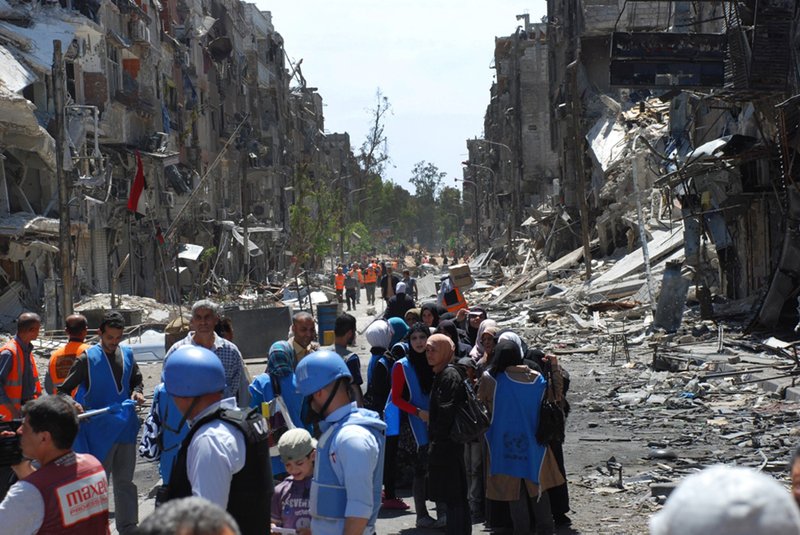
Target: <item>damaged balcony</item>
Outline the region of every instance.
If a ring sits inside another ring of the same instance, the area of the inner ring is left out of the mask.
[[[727,48],[727,36],[720,34],[681,34],[657,32],[614,32],[612,36],[611,51],[610,79],[612,86],[636,88],[706,88],[723,87],[725,80],[725,59]]]

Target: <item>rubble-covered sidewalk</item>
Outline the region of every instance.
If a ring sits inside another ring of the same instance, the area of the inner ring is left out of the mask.
[[[685,256],[682,226],[658,222],[648,228],[649,257],[646,262],[641,248],[592,262],[592,278],[586,283],[581,247],[551,262],[531,259],[539,254],[522,241],[515,256],[528,260],[503,267],[492,260],[496,251],[480,256],[472,265],[477,283],[467,295],[470,303],[488,303],[489,317],[520,334],[529,345],[541,347],[556,355],[573,380],[568,399],[571,404],[565,452],[570,485],[573,529],[582,533],[646,533],[648,518],[683,477],[716,463],[735,464],[770,472],[788,486],[788,461],[792,450],[800,439],[800,390],[793,386],[800,369],[793,344],[776,335],[747,333],[747,328],[758,311],[759,301],[752,297],[734,302],[715,295],[710,312],[698,301],[695,285],[690,285],[691,270],[681,266]],[[783,336],[788,340],[796,338],[791,331]],[[666,319],[674,324],[664,329]]]

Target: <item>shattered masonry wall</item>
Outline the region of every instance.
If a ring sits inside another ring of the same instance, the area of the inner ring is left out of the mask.
[[[552,182],[558,175],[558,164],[557,153],[550,148],[550,104],[548,94],[549,87],[548,64],[548,50],[545,24],[529,24],[529,39],[525,44],[519,61],[520,81],[522,96],[522,146],[524,167],[523,172],[523,207],[529,206],[534,208],[553,193]]]

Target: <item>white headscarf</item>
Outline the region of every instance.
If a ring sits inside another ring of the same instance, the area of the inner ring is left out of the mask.
[[[506,331],[500,335],[498,341],[503,340],[507,340],[512,342],[518,346],[520,350],[520,354],[524,359],[525,353],[521,338],[515,333],[510,331]]]
[[[469,355],[476,361],[482,357],[485,350],[482,341],[482,337],[485,331],[488,329],[496,331],[498,327],[496,321],[489,319],[485,319],[479,326],[476,338],[476,342]]]
[[[393,335],[393,331],[387,321],[383,320],[376,320],[368,326],[364,334],[366,339],[371,347],[378,347],[386,349],[389,349]]]

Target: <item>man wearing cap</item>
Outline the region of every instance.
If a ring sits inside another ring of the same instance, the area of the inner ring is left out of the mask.
[[[225,387],[225,371],[218,357],[208,349],[192,345],[185,345],[173,351],[164,364],[163,373],[165,389],[189,425],[189,431],[182,444],[173,468],[169,483],[168,500],[190,496],[199,496],[227,509],[237,522],[243,534],[263,534],[268,525],[272,484],[267,425],[257,408],[241,411],[237,409],[235,397],[222,398]]]
[[[351,375],[342,358],[335,351],[319,350],[305,357],[296,368],[297,390],[308,398],[311,409],[319,419],[322,433],[318,443],[310,506],[312,518],[311,528],[314,535],[360,535],[370,535],[375,532],[375,524],[380,507],[386,425],[375,412],[360,408],[351,400],[349,386]]]
[[[132,406],[122,403],[130,398],[139,404],[144,403],[143,388],[143,378],[130,347],[120,346],[125,326],[123,316],[116,312],[109,312],[104,316],[98,331],[100,343],[91,347],[78,357],[65,380],[57,390],[58,394],[69,395],[77,388],[76,398],[80,403],[78,411],[116,407],[116,412],[96,416],[81,424],[79,434],[79,441],[84,442],[81,448],[76,441],[75,450],[81,453],[90,453],[102,462],[108,477],[113,483],[115,507],[115,523],[118,532],[123,535],[134,530],[138,522],[138,499],[137,488],[133,481],[136,458],[136,441],[139,428],[139,420]]]

